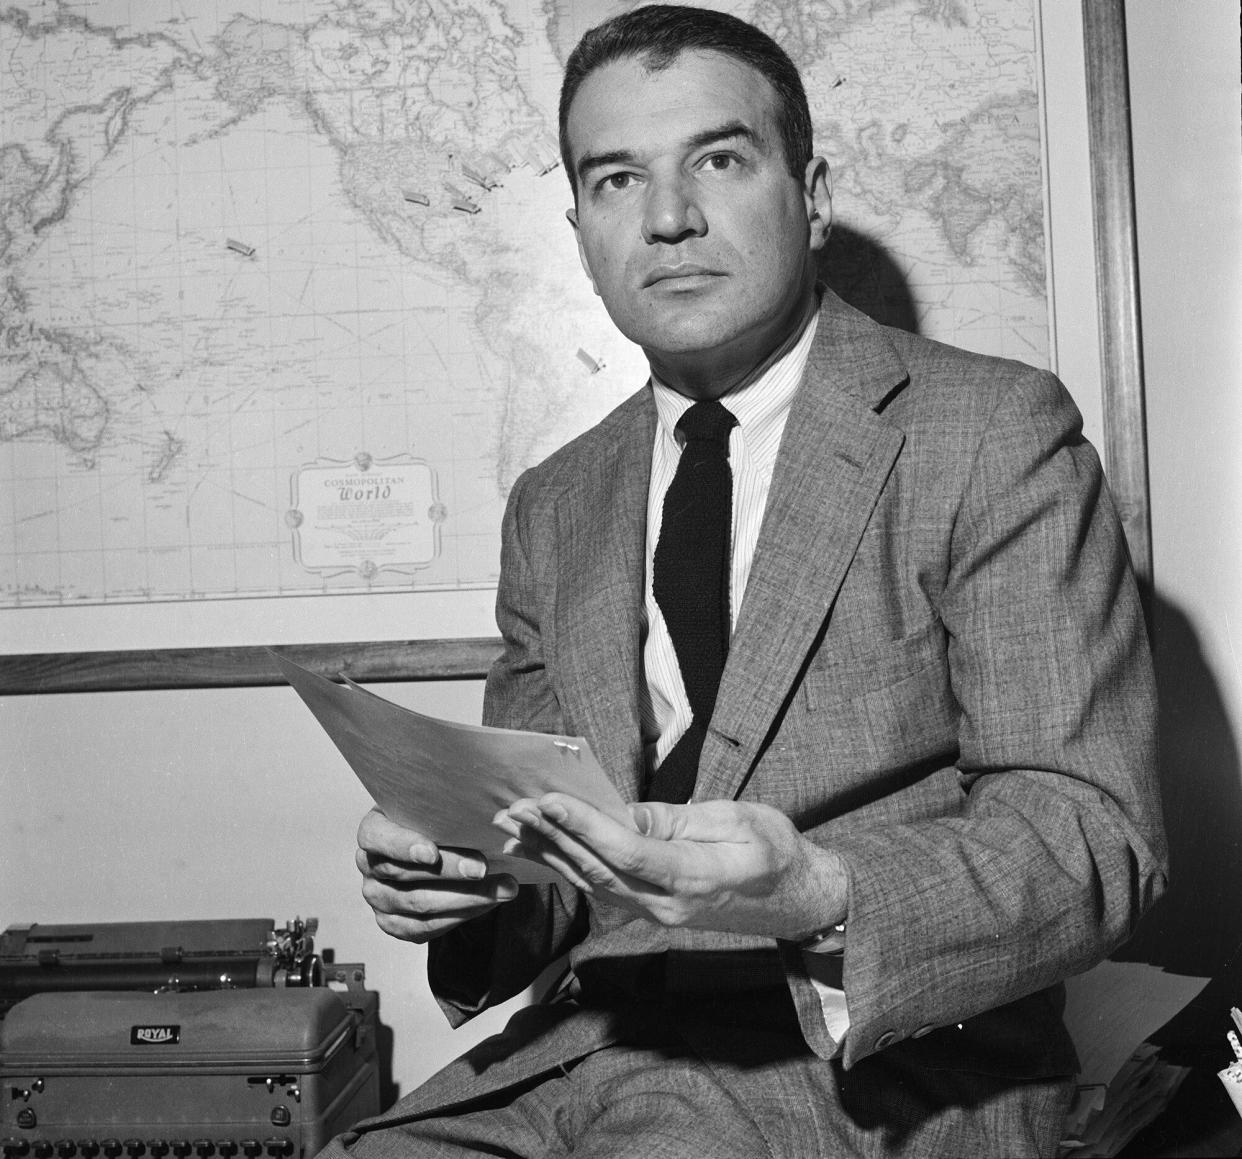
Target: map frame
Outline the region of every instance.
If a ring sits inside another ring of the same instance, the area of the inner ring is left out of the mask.
[[[1060,45],[1056,76],[1044,54],[1044,148],[1049,170],[1046,210],[1050,224],[1050,328],[1057,371],[1070,382],[1099,385],[1098,399],[1079,398],[1091,437],[1100,444],[1145,599],[1151,586],[1150,507],[1148,480],[1123,0],[1082,0],[1081,13],[1064,6],[1036,7],[1041,36]],[[267,644],[234,643],[202,647],[138,648],[20,652],[0,656],[0,694],[279,685],[285,680]],[[492,591],[471,593],[463,607],[427,609],[441,634],[437,638],[345,640],[341,642],[275,643],[282,653],[316,673],[335,679],[344,673],[360,683],[481,678],[501,648],[498,637],[480,634],[489,627]],[[91,614],[85,608],[47,610],[54,623]],[[1067,16],[1082,55],[1065,50]],[[1090,203],[1089,228],[1072,207]],[[67,623],[53,637],[74,641],[74,628]],[[20,611],[0,613],[0,628],[6,620]],[[369,597],[380,605],[394,597]],[[1090,264],[1078,256],[1090,251]]]

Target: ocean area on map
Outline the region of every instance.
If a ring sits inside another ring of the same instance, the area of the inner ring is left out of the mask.
[[[644,357],[614,330],[582,271],[565,211],[572,203],[555,131],[562,64],[583,30],[626,5],[607,0],[238,0],[222,5],[144,5],[114,0],[15,0],[0,16],[0,491],[0,609],[484,589],[495,586],[504,499],[517,476],[645,384]],[[1050,364],[1043,161],[1035,0],[907,0],[841,5],[802,0],[720,4],[772,32],[805,72],[819,148],[833,167],[838,227],[824,271],[832,287],[885,321],[987,353]]]

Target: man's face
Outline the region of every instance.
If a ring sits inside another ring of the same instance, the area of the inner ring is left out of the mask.
[[[677,386],[678,369],[704,362],[734,366],[743,374],[769,354],[802,315],[814,280],[813,254],[826,241],[829,210],[826,164],[820,159],[811,162],[801,183],[789,173],[776,120],[776,96],[764,77],[746,65],[720,53],[684,52],[664,71],[649,72],[637,57],[616,61],[589,75],[574,98],[568,121],[568,136],[578,181],[577,207],[570,214],[584,267],[618,329],[646,350],[656,372]]]

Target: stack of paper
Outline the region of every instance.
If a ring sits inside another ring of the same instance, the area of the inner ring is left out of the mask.
[[[1068,982],[1065,1021],[1079,1054],[1081,1070],[1059,1153],[1062,1159],[1105,1159],[1115,1155],[1168,1105],[1189,1070],[1161,1060],[1157,1048],[1145,1041],[1203,990],[1209,979],[1168,974],[1153,966],[1107,961]]]
[[[1235,1056],[1235,1061],[1217,1073],[1236,1109],[1242,1116],[1242,1045],[1239,1040],[1239,1034],[1242,1034],[1242,1011],[1237,1007],[1233,1007],[1230,1014],[1237,1030],[1229,1031],[1227,1037]]]

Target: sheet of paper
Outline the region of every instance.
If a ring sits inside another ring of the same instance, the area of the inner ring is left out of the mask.
[[[1109,1084],[1142,1043],[1180,1011],[1205,987],[1209,979],[1171,974],[1147,964],[1106,960],[1087,972],[1067,980],[1064,1020],[1080,1056],[1079,1085]]]
[[[558,874],[539,864],[500,852],[507,837],[490,823],[497,812],[521,797],[538,797],[553,790],[569,793],[628,825],[629,812],[583,738],[507,730],[452,723],[408,710],[349,681],[341,685],[318,675],[272,651],[286,677],[322,725],[381,810],[394,821],[416,829],[440,845],[476,849],[486,855],[492,872],[509,872],[521,882],[561,881]]]
[[[1220,1079],[1239,1114],[1242,1115],[1242,1062],[1236,1062],[1217,1072]]]

